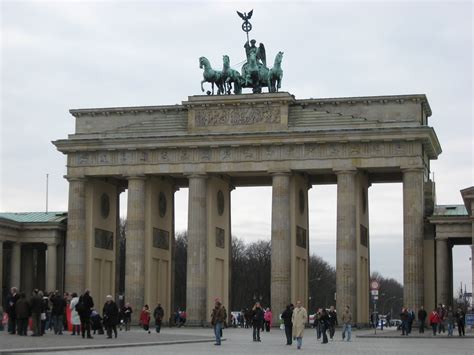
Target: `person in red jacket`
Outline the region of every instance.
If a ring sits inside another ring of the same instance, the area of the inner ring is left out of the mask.
[[[429,321],[433,331],[433,336],[436,336],[436,333],[438,325],[441,321],[441,320],[437,311],[435,307],[431,313],[429,317]]]
[[[150,320],[151,316],[150,317],[151,312],[148,305],[145,305],[142,310],[140,314],[140,324],[146,332],[147,330],[149,334],[151,333],[149,329]]]

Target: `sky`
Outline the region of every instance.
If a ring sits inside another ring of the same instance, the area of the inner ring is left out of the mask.
[[[201,70],[198,63],[199,56],[206,56],[214,67],[222,67],[222,54],[229,54],[233,66],[246,58],[243,46],[246,38],[235,10],[247,12],[254,8],[251,37],[264,43],[270,63],[278,51],[284,51],[282,90],[290,92],[298,99],[313,98],[408,94],[427,94],[433,113],[428,125],[434,127],[443,150],[437,161],[432,162],[438,204],[462,204],[460,190],[473,185],[473,83],[472,62],[473,40],[472,2],[468,1],[252,1],[22,1],[2,0],[1,4],[0,171],[0,212],[41,211],[46,209],[46,174],[49,174],[48,210],[67,210],[68,186],[66,179],[65,157],[50,142],[74,134],[74,119],[67,111],[73,108],[108,107],[176,104],[200,93]],[[371,269],[403,282],[402,235],[402,184],[373,184],[369,192],[371,261]],[[271,188],[238,188],[232,192],[232,234],[247,241],[270,238],[271,218]],[[314,186],[309,192],[310,250],[335,266],[336,249],[336,185]],[[471,289],[470,247],[454,247],[454,287],[463,282]],[[185,230],[187,225],[187,188],[176,192],[176,231]]]

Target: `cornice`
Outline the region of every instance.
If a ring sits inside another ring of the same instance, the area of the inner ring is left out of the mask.
[[[84,138],[78,138],[53,141],[58,150],[65,154],[77,152],[96,151],[109,151],[126,150],[133,151],[143,149],[177,148],[188,147],[188,148],[230,146],[277,144],[333,143],[364,142],[421,141],[426,147],[431,159],[436,159],[441,152],[441,147],[435,132],[433,128],[425,126],[405,128],[402,135],[399,128],[331,130],[320,132],[316,131],[278,132],[269,132],[265,133],[259,132],[241,134],[237,133],[194,134],[186,135],[186,140],[181,136],[163,136],[158,138],[152,136],[138,137]],[[202,138],[212,136],[212,140]]]
[[[381,103],[383,104],[391,102],[402,104],[408,101],[421,103],[426,114],[428,118],[432,115],[432,111],[427,98],[425,94],[409,94],[405,95],[398,95],[376,96],[347,97],[333,98],[316,98],[304,99],[296,100],[295,103],[303,106],[308,104],[323,105],[331,104],[336,106],[342,104],[350,104],[354,105],[361,104],[369,105],[373,103]]]

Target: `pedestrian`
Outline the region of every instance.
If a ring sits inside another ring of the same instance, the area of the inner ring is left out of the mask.
[[[139,322],[143,329],[148,332],[149,335],[151,332],[149,329],[150,318],[150,313],[149,306],[146,304],[145,304],[140,314],[140,318]]]
[[[293,331],[293,336],[297,343],[297,349],[301,349],[302,345],[302,340],[303,338],[305,325],[307,321],[307,312],[305,308],[301,306],[301,301],[297,301],[296,306],[294,310],[292,315]]]
[[[459,336],[465,336],[465,312],[460,308],[462,307],[458,307],[456,314],[455,312],[456,323],[457,321],[458,332]]]
[[[453,333],[455,321],[456,319],[455,314],[451,306],[449,306],[447,311],[446,314],[446,320],[448,328],[448,336],[453,336]]]
[[[272,313],[270,308],[267,308],[264,314],[264,316],[265,328],[266,332],[270,332],[271,327],[272,323]]]
[[[423,306],[421,306],[418,312],[419,329],[419,333],[424,333],[425,323],[427,315],[427,313]]]
[[[413,321],[415,320],[415,314],[413,310],[413,308],[407,310],[408,314],[407,324],[408,330],[408,334],[410,334],[412,330]]]
[[[28,321],[30,314],[30,305],[26,298],[26,294],[22,292],[19,299],[15,304],[15,309],[18,335],[23,336],[27,336]]]
[[[215,306],[212,312],[211,317],[211,325],[213,326],[215,335],[216,341],[214,345],[220,346],[221,344],[222,328],[226,317],[224,309],[221,303],[217,298],[215,301]]]
[[[108,340],[112,338],[112,330],[116,339],[117,337],[117,330],[118,318],[119,312],[117,304],[113,301],[113,297],[110,295],[106,295],[106,301],[103,308],[103,323],[106,329],[107,336]]]
[[[321,328],[320,318],[321,316],[322,308],[319,308],[315,314],[314,325],[316,329],[317,340],[320,340],[322,335]]]
[[[65,314],[66,302],[63,296],[56,290],[51,300],[52,304],[52,317],[54,328],[54,333],[57,335],[63,335],[63,322]]]
[[[328,313],[329,321],[328,319],[329,330],[329,334],[330,338],[333,342],[334,339],[333,338],[335,333],[335,329],[336,325],[338,325],[337,317],[337,313],[334,306],[331,306],[329,311]]]
[[[256,302],[253,308],[252,309],[252,315],[253,337],[253,341],[260,342],[261,342],[260,335],[260,331],[263,325],[264,319],[264,313],[261,307],[260,302]]]
[[[408,336],[409,332],[408,331],[408,326],[409,318],[408,309],[404,307],[403,307],[401,312],[400,314],[400,318],[402,322],[401,327],[402,331],[402,335],[407,336]]]
[[[436,336],[436,333],[440,322],[440,318],[436,308],[434,308],[429,317],[429,322],[433,332],[433,336]]]
[[[442,331],[444,334],[445,330],[445,326],[446,310],[445,306],[440,303],[441,304],[438,304],[437,312],[439,317],[438,329],[438,333],[439,335]]]
[[[46,330],[50,328],[50,323],[51,313],[49,305],[49,297],[44,294],[43,297],[42,303],[42,307],[43,311],[41,315],[41,335],[44,335]]]
[[[341,318],[343,324],[342,337],[343,341],[346,337],[346,331],[347,333],[347,341],[350,342],[351,340],[351,334],[352,318],[352,314],[349,306],[346,306]]]
[[[34,289],[33,294],[30,301],[31,310],[32,326],[32,330],[33,332],[32,336],[40,336],[41,334],[41,315],[43,311],[43,305],[42,294],[38,289]]]
[[[7,304],[6,310],[5,310],[8,315],[8,332],[11,334],[15,334],[17,326],[16,321],[16,302],[19,300],[20,296],[16,287],[11,287],[10,292],[6,300],[6,304]]]
[[[76,305],[78,304],[79,300],[77,293],[73,292],[71,296],[72,298],[69,307],[71,311],[71,316],[72,334],[70,335],[76,335],[80,336],[81,332],[80,331],[80,327],[81,323],[80,319],[79,314],[76,309]]]
[[[83,339],[87,335],[87,339],[92,339],[91,333],[91,315],[94,304],[92,296],[90,294],[90,290],[86,289],[83,295],[80,296],[76,309],[79,315],[81,324],[81,334]]]
[[[131,317],[131,313],[132,315],[133,311],[129,303],[125,303],[125,305],[122,311],[123,315],[123,318],[125,327],[125,331],[129,331],[130,329]]]
[[[103,320],[99,313],[94,309],[91,310],[90,318],[90,322],[91,330],[94,336],[97,332],[97,334],[102,335],[104,334],[103,324]]]
[[[323,341],[322,339],[322,344],[326,344],[328,343],[327,332],[326,334],[328,327],[329,329],[329,316],[327,310],[324,308],[323,307],[319,321],[321,325],[321,330]]]
[[[158,304],[154,311],[153,316],[154,314],[156,332],[159,333],[160,333],[162,321],[164,316],[164,310],[161,305],[162,304]]]
[[[287,305],[285,310],[282,313],[281,317],[284,323],[286,339],[287,342],[286,345],[292,345],[292,329],[293,325],[292,320],[292,316],[294,307],[293,304],[288,304],[290,305]]]

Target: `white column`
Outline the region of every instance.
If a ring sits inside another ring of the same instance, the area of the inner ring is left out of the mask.
[[[424,305],[424,283],[423,274],[424,270],[423,255],[423,222],[424,206],[423,198],[424,169],[408,169],[403,171],[403,205],[404,227],[404,306],[418,310],[420,306]]]
[[[125,278],[125,301],[129,303],[133,310],[133,320],[138,321],[141,310],[144,304],[145,284],[145,188],[145,177],[141,176],[128,177],[128,193],[127,216],[126,239]]]
[[[337,251],[336,260],[336,307],[340,316],[347,305],[350,307],[353,317],[354,323],[357,319],[357,257],[356,194],[356,170],[345,170],[343,171],[336,171],[337,177],[337,236],[336,247]]]
[[[290,205],[290,178],[291,174],[287,172],[273,173],[272,192],[272,210],[271,243],[271,305],[274,312],[274,321],[278,321],[278,312],[285,309],[286,305],[290,303],[296,304],[297,300],[291,300],[291,236]],[[300,300],[304,305],[306,300]]]
[[[206,198],[207,192],[207,184],[205,175],[190,175],[189,180],[188,217],[188,235],[187,258],[186,301],[187,315],[189,323],[193,325],[201,325],[205,323],[207,319],[206,311],[207,297],[207,280],[208,276],[207,263],[207,202]]]
[[[56,278],[57,279],[57,243],[47,243],[47,249],[46,272],[46,289],[48,292],[57,290]]]
[[[69,178],[69,190],[68,213],[67,232],[65,248],[66,257],[65,258],[65,291],[81,293],[85,291],[86,239],[86,222],[85,199],[85,192],[86,180],[82,178]],[[46,289],[47,293],[55,290],[53,289]]]
[[[15,242],[14,242],[12,246],[12,250],[11,271],[11,280],[10,278],[11,287],[16,287],[19,291],[21,286],[20,284],[21,280],[20,281],[21,269],[21,243]]]

